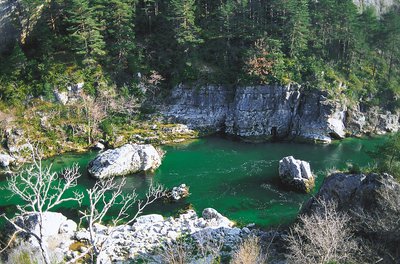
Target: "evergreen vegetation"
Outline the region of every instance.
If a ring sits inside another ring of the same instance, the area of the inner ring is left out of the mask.
[[[136,95],[141,82],[157,74],[162,82],[157,86],[171,87],[179,83],[246,85],[251,84],[284,84],[295,82],[311,89],[319,89],[374,105],[383,105],[390,101],[391,110],[398,106],[400,74],[400,8],[395,6],[378,18],[372,8],[359,12],[351,0],[325,0],[315,1],[303,0],[273,1],[225,0],[221,1],[199,0],[66,0],[22,0],[14,13],[15,23],[21,33],[20,39],[0,54],[0,100],[8,104],[15,104],[32,97],[49,96],[53,89],[63,90],[70,84],[84,80],[87,93],[94,94],[107,87],[117,87],[120,95]]]

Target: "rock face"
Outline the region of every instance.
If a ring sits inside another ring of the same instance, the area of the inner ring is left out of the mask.
[[[300,191],[308,193],[310,191],[311,191],[315,184],[315,180],[313,175],[312,175],[309,163],[304,161],[294,159],[293,156],[288,156],[279,161],[279,175],[283,183],[288,185]]]
[[[169,103],[161,110],[168,121],[183,122],[193,129],[213,131],[221,131],[225,133],[247,139],[263,140],[293,138],[310,141],[328,143],[333,139],[345,138],[346,134],[355,135],[371,132],[376,133],[382,133],[399,130],[399,113],[383,112],[376,108],[363,109],[359,106],[349,110],[343,103],[332,99],[328,99],[326,93],[319,91],[304,91],[301,87],[293,85],[283,86],[262,86],[229,88],[218,86],[209,86],[197,88],[191,88],[181,85],[173,90]]]
[[[152,145],[147,145],[127,144],[119,148],[108,150],[100,154],[93,160],[89,163],[88,170],[91,175],[96,178],[104,178],[123,175],[157,169],[161,164],[161,158],[158,152]]]
[[[7,154],[0,154],[0,167],[8,167],[11,163],[15,162],[15,159],[9,155]]]
[[[72,237],[77,229],[77,224],[73,221],[68,219],[63,215],[59,213],[49,212],[45,212],[42,216],[42,236],[44,243],[50,253],[56,253],[53,255],[63,256],[68,249],[69,245],[73,243]],[[39,216],[37,213],[33,213],[26,216],[21,216],[16,219],[16,224],[29,230],[40,237],[40,229]],[[29,243],[35,247],[39,247],[38,241],[33,237],[26,237],[29,241]]]
[[[230,103],[233,98],[234,94],[232,91],[221,86],[209,86],[191,89],[183,85],[179,85],[173,90],[170,98],[172,103],[169,106],[167,112],[168,112],[167,117],[172,121],[177,123],[182,122],[187,124],[189,128],[193,129],[193,128],[205,130],[222,130],[223,126],[224,126]]]

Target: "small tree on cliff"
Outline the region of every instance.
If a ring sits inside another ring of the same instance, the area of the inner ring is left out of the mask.
[[[77,185],[77,180],[80,175],[77,166],[64,170],[62,180],[57,173],[51,171],[51,166],[43,166],[38,149],[32,149],[32,154],[33,164],[29,167],[23,170],[17,175],[9,176],[7,183],[7,188],[13,195],[22,200],[25,204],[17,206],[17,216],[13,219],[9,219],[4,213],[3,216],[15,229],[12,238],[19,233],[24,233],[36,239],[39,245],[42,257],[45,264],[51,263],[46,243],[44,240],[43,232],[45,227],[43,225],[43,218],[45,213],[66,202],[75,202],[80,204],[84,195],[76,192],[71,196],[66,193]],[[18,218],[23,219],[35,213],[38,218],[38,222],[39,228],[38,232],[29,229],[22,223],[25,221],[17,221]],[[11,244],[12,240],[11,238],[7,246]]]

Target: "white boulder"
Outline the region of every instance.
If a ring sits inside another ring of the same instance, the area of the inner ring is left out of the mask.
[[[15,159],[9,155],[7,154],[0,154],[0,166],[3,167],[8,167],[11,163],[15,162]]]
[[[288,156],[279,161],[279,175],[283,183],[284,183],[300,191],[305,192],[310,192],[315,184],[315,180],[310,168],[310,166],[308,162],[300,160],[296,160],[293,156]]]
[[[98,179],[124,175],[132,173],[153,170],[157,168],[161,165],[161,157],[155,148],[151,145],[127,144],[119,148],[108,150],[100,154],[93,160],[89,163],[88,170],[93,177]]]

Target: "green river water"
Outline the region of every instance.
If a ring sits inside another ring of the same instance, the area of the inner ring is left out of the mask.
[[[309,161],[313,172],[317,177],[317,186],[316,190],[320,187],[327,170],[333,168],[341,169],[346,168],[346,163],[356,163],[363,167],[372,161],[367,153],[384,140],[383,138],[348,139],[328,145],[321,145],[290,143],[262,143],[254,144],[234,141],[218,137],[208,137],[185,143],[162,147],[167,152],[159,169],[153,175],[128,175],[125,191],[129,192],[135,189],[141,194],[145,192],[151,181],[162,184],[168,188],[184,183],[190,187],[191,195],[182,201],[171,204],[160,201],[147,209],[146,213],[160,213],[166,216],[173,215],[190,204],[200,214],[204,208],[212,207],[236,222],[243,224],[254,223],[265,228],[274,226],[285,225],[294,220],[301,206],[312,195],[300,194],[289,190],[280,184],[278,173],[278,162],[282,157],[291,155],[298,159]],[[75,163],[79,164],[83,174],[79,182],[79,189],[91,187],[95,182],[86,173],[87,163],[96,156],[97,152],[90,152],[82,154],[69,153],[47,160],[48,164],[53,163],[53,170],[60,170]],[[9,193],[3,189],[0,193],[0,211],[12,211],[18,201],[14,198],[9,198]],[[58,209],[68,216],[76,219],[78,212],[76,205],[68,205]],[[6,183],[4,175],[0,175],[0,188]]]

